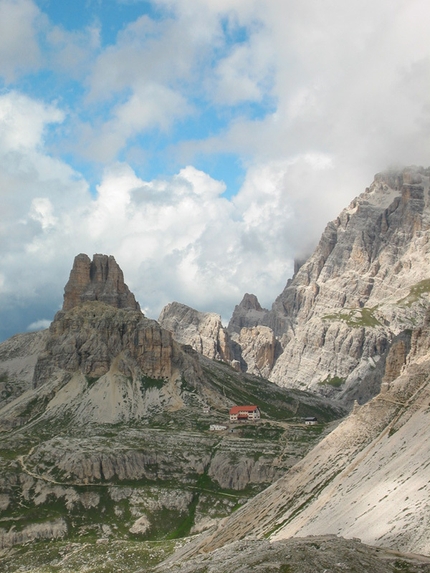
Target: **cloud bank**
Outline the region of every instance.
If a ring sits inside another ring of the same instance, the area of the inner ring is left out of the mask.
[[[226,321],[245,292],[255,292],[263,305],[269,306],[291,276],[294,258],[310,254],[327,222],[369,185],[375,173],[391,166],[430,163],[430,51],[427,27],[430,9],[425,0],[361,0],[320,2],[315,0],[153,0],[153,13],[143,13],[119,26],[114,41],[104,42],[102,12],[73,30],[51,16],[45,4],[27,0],[0,0],[0,210],[0,339],[22,330],[44,327],[62,303],[62,293],[75,255],[81,252],[114,254],[145,313],[155,319],[163,306],[174,299],[201,310],[219,312]],[[202,158],[215,165],[225,154],[234,157],[244,173],[237,189],[231,189],[210,169],[199,167]]]

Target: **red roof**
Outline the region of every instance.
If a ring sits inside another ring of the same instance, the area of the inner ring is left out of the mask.
[[[258,407],[254,405],[248,405],[246,406],[235,406],[230,409],[230,415],[233,414],[238,414],[241,412],[252,412],[257,411]]]

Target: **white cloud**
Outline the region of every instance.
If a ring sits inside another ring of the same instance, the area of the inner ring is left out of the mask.
[[[70,32],[59,26],[48,26],[46,30],[46,38],[50,50],[48,55],[51,67],[55,69],[67,74],[69,78],[80,79],[84,77],[88,74],[93,64],[94,57],[99,53],[100,47],[100,28],[94,25],[84,29]]]
[[[80,252],[113,254],[124,271],[126,280],[149,315],[156,318],[163,305],[175,299],[205,310],[219,311],[227,320],[234,305],[252,284],[267,305],[283,286],[290,264],[283,251],[272,247],[276,229],[280,230],[285,212],[276,208],[263,220],[253,216],[246,200],[235,204],[224,197],[225,185],[191,166],[183,168],[173,177],[144,182],[127,164],[117,163],[107,169],[98,187],[96,199],[90,197],[84,182],[78,180],[70,168],[46,155],[41,139],[33,135],[22,147],[7,139],[0,149],[0,188],[12,198],[18,197],[10,218],[2,222],[3,257],[0,266],[0,272],[4,278],[0,311],[24,303],[40,310],[50,305],[52,315],[61,303],[62,291],[75,255]],[[20,112],[21,100],[19,94],[9,94],[8,104],[15,118]],[[35,104],[27,108],[27,119],[30,125],[41,115],[41,109]],[[262,176],[254,186],[253,191],[261,184],[270,187],[264,194],[271,202],[275,193]],[[17,158],[15,164],[8,161],[11,152],[5,148],[8,141]],[[58,117],[56,113],[49,114],[45,109],[45,123]],[[268,209],[263,199],[260,203],[260,215]],[[37,131],[41,138],[44,131],[41,123]],[[35,323],[40,319],[35,315],[30,322]]]
[[[63,121],[65,115],[61,111],[54,106],[45,104],[34,100],[20,93],[13,91],[0,96],[0,145],[5,151],[34,150],[41,142],[47,125],[51,123],[57,123]]]
[[[162,85],[148,83],[144,85],[136,85],[131,96],[124,102],[113,107],[111,111],[111,118],[100,125],[92,126],[87,125],[83,127],[82,132],[80,146],[85,152],[86,156],[102,162],[109,162],[115,159],[120,151],[125,148],[128,140],[136,135],[150,129],[168,130],[174,121],[188,113],[191,108],[183,97],[176,91]]]
[[[21,94],[18,89],[0,95],[0,192],[5,201],[0,224],[2,309],[30,302],[40,310],[24,324],[49,316],[43,305],[49,298],[58,308],[74,255],[80,252],[114,254],[124,271],[127,281],[150,316],[156,316],[163,305],[175,299],[199,308],[218,311],[227,318],[246,290],[255,292],[266,306],[271,304],[291,273],[293,256],[309,254],[327,222],[369,184],[374,173],[394,164],[427,163],[430,155],[430,106],[428,84],[430,57],[427,26],[430,10],[425,0],[333,0],[328,3],[305,0],[158,0],[156,4],[167,11],[159,21],[144,16],[122,28],[114,45],[102,49],[97,26],[73,34],[44,22],[50,53],[42,55],[53,69],[66,71],[75,78],[85,77],[86,96],[74,111],[80,137],[78,144],[86,160],[94,158],[107,166],[92,198],[86,183],[66,162],[54,158],[44,147],[45,134],[52,125],[63,121],[71,129],[59,107]],[[170,151],[188,158],[174,176],[145,181],[123,160],[131,143],[136,147],[139,134],[167,134],[190,115],[219,114],[221,108],[226,127],[222,132],[203,128],[201,141],[188,141],[186,134]],[[22,70],[38,67],[42,57],[36,42],[36,26],[41,13],[29,0],[0,0],[0,12],[10,8],[12,33],[1,33],[4,20],[0,17],[0,72],[9,80]],[[226,200],[224,184],[192,166],[195,154],[236,153],[247,170],[238,196]],[[270,101],[275,108],[254,118],[240,104]]]
[[[45,329],[49,328],[50,324],[51,324],[52,320],[45,319],[41,319],[31,323],[27,328],[27,331],[31,332]]]
[[[39,197],[33,199],[31,205],[30,216],[33,220],[38,221],[41,225],[43,230],[47,229],[54,226],[57,222],[57,218],[53,215],[53,206],[49,198],[45,197]]]
[[[15,79],[21,72],[35,69],[39,66],[41,57],[37,39],[38,20],[40,19],[40,13],[36,5],[30,0],[0,0],[0,74],[9,82]]]

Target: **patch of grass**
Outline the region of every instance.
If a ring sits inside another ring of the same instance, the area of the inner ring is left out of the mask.
[[[146,376],[142,376],[140,380],[140,382],[142,390],[146,390],[151,388],[155,388],[160,389],[164,386],[165,382],[165,380],[161,379],[156,379]]]
[[[203,366],[205,376],[215,390],[236,404],[240,405],[249,404],[255,404],[259,406],[263,419],[270,419],[280,421],[290,420],[298,416],[316,416],[323,421],[333,420],[339,417],[339,413],[329,406],[322,405],[314,396],[302,391],[283,388],[262,378],[245,374],[232,373],[227,369],[222,368],[215,370],[207,366]]]
[[[398,300],[397,303],[398,304],[409,307],[414,303],[418,301],[422,296],[422,295],[430,293],[430,279],[425,279],[412,286],[408,295],[402,299]]]
[[[50,573],[79,572],[93,573],[120,572],[135,573],[152,570],[153,567],[171,555],[179,543],[174,541],[153,542],[149,541],[111,540],[106,544],[77,540],[72,543],[68,541],[39,541],[23,547],[16,547],[0,556],[0,567],[2,571],[31,571],[35,573]]]
[[[413,570],[410,569],[410,564],[405,561],[401,560],[396,560],[394,563],[394,573],[409,573]]]
[[[343,378],[336,376],[330,377],[332,376],[327,376],[324,380],[318,383],[320,385],[329,385],[335,388],[340,388],[345,382],[345,378]]]
[[[349,326],[353,328],[365,327],[374,328],[380,326],[382,326],[380,321],[374,315],[376,308],[370,308],[362,307],[364,308],[348,309],[343,309],[347,311],[342,313],[342,311],[327,315],[322,317],[323,320],[332,320],[343,321]]]
[[[89,387],[93,386],[99,379],[99,377],[95,377],[85,376],[88,386]]]

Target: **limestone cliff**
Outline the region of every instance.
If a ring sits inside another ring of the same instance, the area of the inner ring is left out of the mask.
[[[228,332],[233,333],[237,333],[239,334],[242,328],[251,328],[260,325],[264,325],[269,311],[262,308],[256,296],[255,295],[246,293],[239,305],[235,307],[231,318],[228,325]]]
[[[271,329],[260,324],[264,316],[268,315],[268,311],[261,308],[256,296],[246,294],[241,304],[237,306],[227,329],[222,326],[221,318],[218,314],[200,312],[180,303],[175,302],[168,305],[163,309],[158,320],[161,326],[172,333],[175,340],[182,344],[190,345],[194,350],[211,359],[221,360],[231,365],[239,371],[245,372],[268,378],[280,350],[280,346]]]
[[[328,224],[315,251],[305,263],[296,264],[295,273],[269,311],[262,310],[255,297],[248,294],[234,312],[228,331],[240,335],[241,329],[259,325],[271,328],[281,348],[275,351],[275,361],[265,371],[271,380],[283,386],[308,389],[342,401],[351,407],[354,400],[364,403],[378,392],[384,364],[391,343],[401,331],[419,325],[423,318],[422,306],[427,303],[430,291],[430,226],[429,169],[411,167],[402,171],[379,173],[369,188],[342,211],[338,218]],[[248,332],[247,339],[247,362],[252,363]],[[254,350],[255,358],[260,348]]]
[[[220,316],[214,313],[210,313],[200,312],[180,303],[174,302],[164,307],[158,319],[159,324],[165,329],[172,333],[175,339],[182,344],[189,345],[201,354],[211,359],[223,360],[230,363],[233,358],[233,354],[229,335],[223,327]]]

